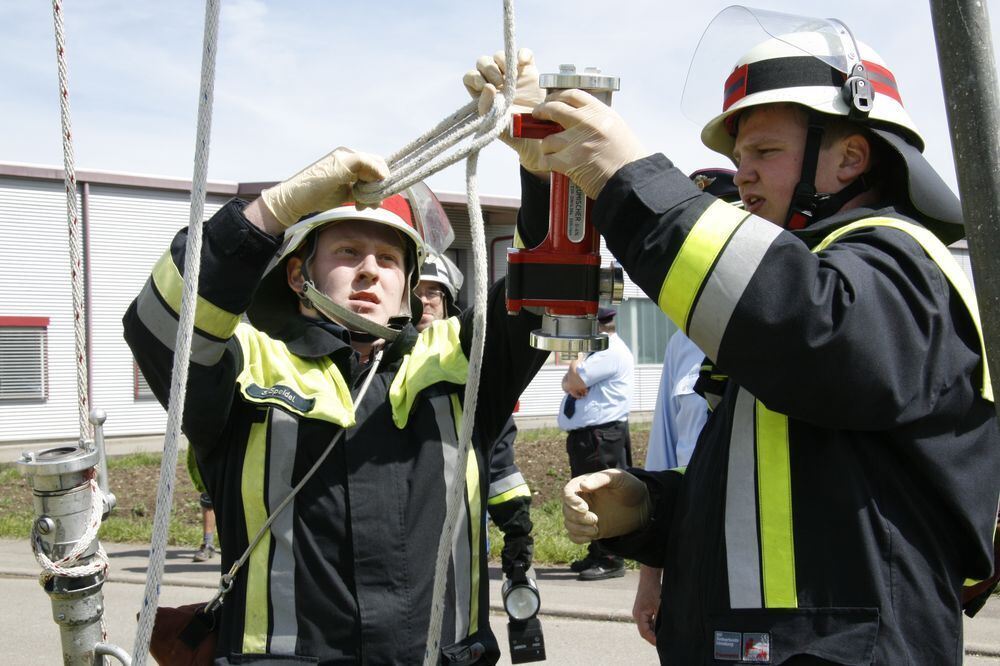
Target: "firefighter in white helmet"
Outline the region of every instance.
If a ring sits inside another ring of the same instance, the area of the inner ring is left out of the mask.
[[[698,190],[665,156],[649,152],[615,112],[580,90],[554,93],[532,113],[566,128],[535,145],[514,144],[533,171],[565,172],[596,201],[592,220],[630,276],[714,362],[715,389],[721,394],[686,470],[655,472],[610,470],[574,479],[564,488],[564,523],[575,542],[599,539],[612,551],[665,570],[656,646],[663,663],[796,663],[961,664],[963,584],[994,573],[994,537],[1000,488],[1000,442],[975,295],[945,245],[962,236],[960,205],[922,156],[923,141],[906,112],[892,70],[838,22],[730,8],[703,37],[688,81],[714,85],[716,110],[701,134],[705,144],[735,161],[743,211]],[[522,217],[545,216],[545,185],[537,176],[523,175]],[[501,82],[492,66],[482,66],[465,84],[490,96]],[[731,69],[707,77],[697,63],[720,63]],[[738,45],[745,56],[735,62],[719,54]],[[516,97],[534,100],[536,92],[525,89]]]
[[[489,462],[489,483],[487,495],[487,512],[504,537],[501,553],[501,567],[504,575],[510,578],[516,567],[525,572],[531,568],[533,553],[532,521],[530,515],[532,493],[515,460],[514,444],[517,434],[517,428],[512,415],[507,421],[490,451]],[[423,314],[417,325],[419,331],[436,322],[460,314],[461,309],[458,305],[458,296],[465,278],[454,262],[444,254],[429,251],[420,270],[420,280],[414,292],[423,305]]]
[[[217,512],[224,572],[246,554],[219,612],[214,663],[414,663],[423,658],[431,605],[436,552],[452,484],[472,331],[471,316],[455,317],[417,334],[422,307],[413,292],[430,238],[446,238],[447,216],[428,188],[419,185],[363,211],[350,203],[354,182],[383,179],[389,171],[380,157],[339,149],[251,202],[229,201],[206,223],[184,427]],[[484,519],[489,449],[544,356],[528,346],[528,335],[539,323],[535,315],[507,316],[501,282],[491,290],[480,398],[468,473],[460,476],[467,495],[459,514],[451,560],[440,663],[494,664],[500,652],[489,625],[488,571]],[[125,334],[141,369],[161,403],[168,397],[187,236],[183,230],[153,269],[153,274],[124,317]],[[290,504],[278,509],[310,473]]]

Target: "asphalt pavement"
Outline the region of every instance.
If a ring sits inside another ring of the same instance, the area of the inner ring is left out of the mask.
[[[582,583],[565,567],[538,567],[535,572],[542,603],[541,619],[546,641],[549,664],[657,664],[655,651],[638,636],[630,615],[638,574],[630,570],[624,578]],[[61,662],[59,638],[46,595],[35,581],[39,570],[27,541],[0,540],[0,626],[7,627],[0,642],[5,645],[4,664],[57,664]],[[110,574],[104,589],[109,641],[130,651],[145,580],[148,552],[144,545],[106,544],[110,562]],[[191,562],[191,549],[168,548],[160,605],[179,605],[207,600],[218,584],[219,558],[203,563]],[[977,617],[965,620],[966,665],[974,666],[1000,666],[1000,598],[995,597]],[[494,566],[490,572],[492,625],[502,646],[506,647],[506,618],[500,605],[500,571]],[[506,657],[500,664],[510,664]]]

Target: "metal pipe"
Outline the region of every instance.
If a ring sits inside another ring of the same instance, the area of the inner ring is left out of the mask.
[[[116,645],[104,643],[98,643],[95,647],[95,654],[99,656],[109,656],[115,658],[124,666],[131,666],[132,661],[130,655],[122,648]]]
[[[1000,177],[1000,107],[996,67],[986,2],[982,0],[930,0],[932,18],[965,224],[994,394],[1000,398]]]

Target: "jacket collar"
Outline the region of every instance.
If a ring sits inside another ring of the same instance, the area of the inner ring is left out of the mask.
[[[829,235],[841,227],[859,220],[875,217],[888,217],[903,218],[912,221],[909,217],[902,213],[892,205],[883,207],[859,207],[837,213],[812,224],[804,229],[791,232],[811,248],[818,244]]]
[[[311,359],[330,357],[345,376],[353,376],[360,365],[360,358],[351,345],[351,335],[348,330],[336,323],[300,316],[290,318],[287,324],[276,337],[284,342],[288,349],[297,356]],[[407,324],[397,339],[385,347],[382,364],[386,367],[399,360],[412,349],[417,337],[417,331],[411,324]]]

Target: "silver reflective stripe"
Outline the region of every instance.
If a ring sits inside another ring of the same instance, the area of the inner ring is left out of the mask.
[[[519,472],[515,472],[505,477],[497,480],[491,483],[489,489],[489,498],[495,497],[518,486],[526,483],[523,475]]]
[[[468,510],[465,504],[465,493],[462,493],[462,504],[457,513],[451,556],[454,569],[455,591],[454,605],[455,621],[455,641],[461,640],[467,636],[469,629],[469,624],[472,580],[471,575],[470,535],[468,521]],[[452,496],[452,488],[456,480],[456,470],[458,462],[458,438],[449,396],[442,395],[430,398],[443,446],[442,451],[444,463],[445,492],[448,499]],[[464,468],[457,480],[464,488],[466,484],[466,476]]]
[[[274,548],[270,571],[270,597],[273,622],[270,640],[270,651],[277,654],[295,654],[298,629],[296,611],[294,543],[293,522],[295,512],[293,503],[279,514],[270,527]],[[297,450],[298,432],[298,420],[283,410],[275,409],[271,411],[271,428],[268,467],[268,511],[270,515],[292,491],[292,473]]]
[[[733,312],[764,256],[783,229],[756,216],[749,216],[734,233],[708,278],[692,313],[688,335],[705,353],[710,359],[717,360],[720,345]]]
[[[749,392],[741,388],[737,396],[732,426],[728,460],[725,521],[726,554],[731,608],[758,608],[762,606],[759,550],[756,487],[755,434],[755,399]]]
[[[164,305],[156,295],[152,280],[148,279],[137,300],[137,313],[144,326],[162,343],[170,350],[174,351],[178,322],[173,312]],[[191,344],[191,362],[208,367],[216,364],[225,352],[226,343],[206,338],[195,329]]]

